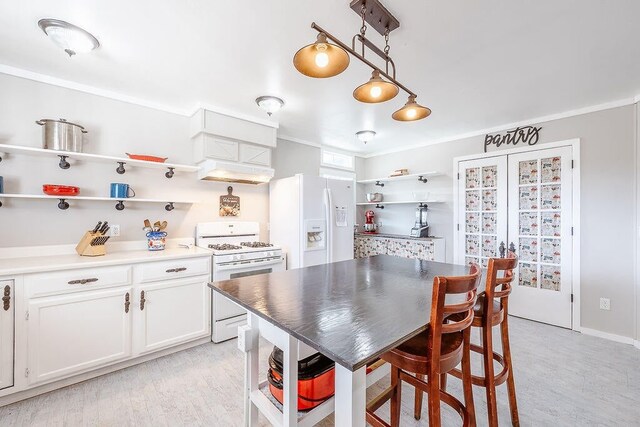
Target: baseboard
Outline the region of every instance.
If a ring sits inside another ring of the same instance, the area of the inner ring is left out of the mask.
[[[586,335],[588,335],[606,339],[608,340],[625,344],[634,345],[634,341],[633,338],[618,335],[600,331],[598,330],[581,327],[580,332]],[[638,345],[639,341],[635,341],[635,346],[639,348]]]

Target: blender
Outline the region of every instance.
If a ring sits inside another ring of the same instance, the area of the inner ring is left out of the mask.
[[[410,236],[413,237],[428,237],[429,226],[427,222],[427,205],[420,204],[416,211],[415,223],[413,228],[411,229]]]

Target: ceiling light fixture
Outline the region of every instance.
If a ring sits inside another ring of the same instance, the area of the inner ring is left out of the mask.
[[[360,15],[362,20],[362,25],[359,33],[352,37],[351,48],[314,22],[310,26],[319,33],[316,42],[301,49],[296,53],[293,60],[295,68],[303,74],[312,77],[322,78],[334,76],[344,71],[349,66],[349,55],[353,56],[373,70],[370,80],[356,88],[353,93],[354,98],[361,102],[370,103],[380,103],[394,98],[402,88],[409,96],[409,102],[402,108],[393,114],[394,119],[402,121],[413,121],[425,118],[430,114],[431,110],[416,103],[415,99],[417,95],[396,79],[396,68],[392,59],[389,55],[389,33],[399,27],[400,23],[378,0],[351,0],[350,8]],[[382,49],[366,38],[367,23],[371,25],[377,32],[384,36],[385,45]],[[375,65],[365,57],[367,50],[372,52],[385,61],[384,70]],[[355,45],[359,43],[357,52]],[[336,44],[330,44],[329,40]]]
[[[415,101],[416,95],[410,95],[408,100],[406,104],[400,109],[396,111],[392,114],[392,118],[398,121],[414,121],[422,119],[428,117],[431,113],[430,109],[419,104]]]
[[[325,34],[320,32],[315,43],[306,46],[297,51],[293,59],[294,67],[301,73],[307,76],[317,78],[325,78],[332,77],[341,73],[348,67],[350,60],[349,56],[344,49],[328,42]]]
[[[381,79],[379,70],[373,70],[371,79],[366,83],[361,85],[354,90],[353,95],[356,100],[366,103],[378,103],[387,101],[395,97],[399,92],[399,88],[394,84]]]
[[[55,44],[63,49],[70,57],[78,53],[88,53],[101,45],[94,36],[85,30],[81,28],[62,20],[52,19],[47,18],[38,21],[38,25],[42,30]]]
[[[266,111],[269,116],[278,111],[284,106],[284,101],[278,97],[272,96],[261,96],[256,99],[257,105],[261,108]]]
[[[372,130],[361,130],[363,131],[356,132],[356,135],[359,140],[365,144],[373,140],[376,135],[376,132]]]

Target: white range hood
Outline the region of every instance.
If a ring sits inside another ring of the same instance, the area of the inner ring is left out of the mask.
[[[275,172],[273,168],[216,160],[208,159],[199,163],[198,179],[203,180],[229,182],[251,184],[259,184],[269,182],[273,177]]]

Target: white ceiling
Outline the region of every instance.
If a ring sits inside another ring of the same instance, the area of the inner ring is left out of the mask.
[[[391,113],[406,102],[406,94],[380,105],[364,105],[352,99],[353,88],[369,79],[370,69],[354,59],[347,71],[331,79],[311,79],[300,74],[292,67],[292,58],[297,49],[313,41],[317,33],[310,28],[312,20],[348,43],[359,28],[359,18],[348,6],[349,0],[256,0],[234,1],[192,0],[108,0],[26,1],[0,0],[0,63],[126,95],[178,110],[190,111],[201,103],[264,119],[266,115],[253,102],[257,96],[271,94],[283,97],[287,106],[273,117],[280,123],[280,135],[366,153],[435,141],[469,132],[631,97],[640,92],[640,32],[637,28],[640,0],[540,0],[536,1],[490,0],[386,0],[387,7],[402,23],[391,35],[391,54],[397,66],[399,80],[418,94],[418,102],[433,109],[432,116],[419,122],[403,123],[391,120]],[[70,58],[48,40],[35,24],[43,16],[67,20],[93,33],[102,44],[98,51]],[[366,146],[354,137],[356,131],[373,128],[379,136]],[[371,37],[381,45],[383,39],[370,28]]]

